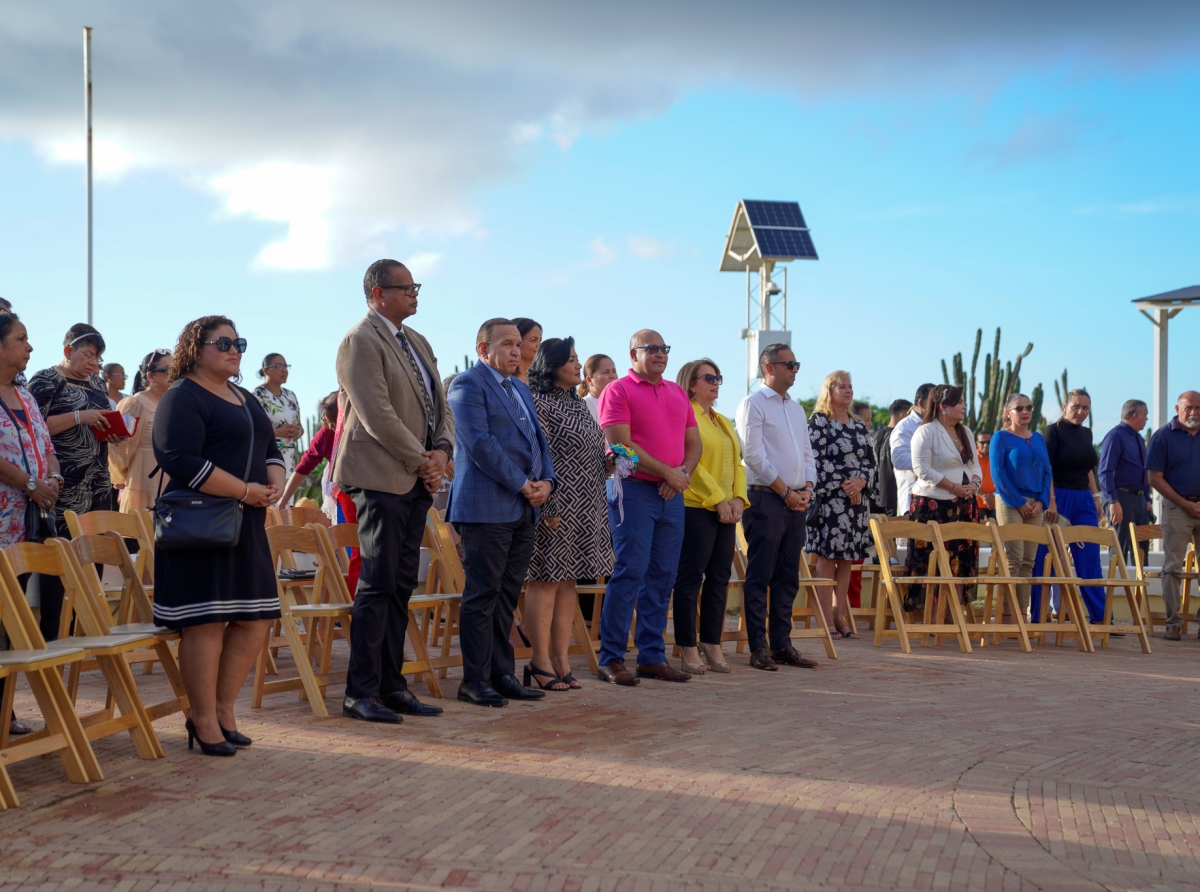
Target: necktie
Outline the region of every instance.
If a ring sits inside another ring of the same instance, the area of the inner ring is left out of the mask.
[[[533,458],[530,476],[530,480],[540,480],[542,473],[542,464],[539,446],[535,432],[531,423],[527,416],[527,411],[523,400],[519,400],[514,392],[510,379],[506,378],[502,383],[503,389],[517,413],[523,433],[531,445]]]
[[[431,396],[413,352],[402,330],[398,330],[396,335],[402,349],[409,363],[424,402],[427,424],[425,443],[427,449],[432,448],[433,443],[434,425],[433,427],[434,411]]]

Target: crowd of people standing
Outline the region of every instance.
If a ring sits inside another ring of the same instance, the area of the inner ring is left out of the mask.
[[[163,493],[194,491],[240,504],[241,532],[233,546],[155,553],[155,621],[183,633],[178,659],[191,706],[187,735],[208,754],[231,755],[252,742],[238,731],[232,705],[279,609],[264,523],[267,506],[287,503],[322,459],[329,463],[322,491],[335,520],[358,523],[360,546],[350,569],[354,608],[343,715],[388,724],[443,711],[414,697],[402,674],[409,599],[416,588],[427,512],[439,497],[461,544],[465,578],[459,627],[464,671],[458,699],[490,707],[581,687],[567,660],[579,582],[607,579],[600,626],[600,679],[624,687],[649,679],[676,683],[731,668],[722,651],[727,593],[740,524],[746,542],[745,619],[752,668],[815,667],[790,642],[798,563],[806,550],[816,556],[816,574],[835,583],[818,590],[818,603],[835,637],[858,638],[849,606],[856,603],[855,565],[867,558],[871,512],[925,521],[1095,525],[1105,513],[1131,556],[1127,522],[1149,522],[1151,488],[1162,494],[1167,638],[1179,638],[1180,576],[1188,543],[1200,540],[1200,393],[1183,393],[1172,420],[1145,443],[1146,403],[1130,399],[1097,454],[1089,427],[1090,397],[1082,388],[1068,393],[1061,418],[1041,432],[1031,429],[1032,401],[1020,392],[1007,399],[999,431],[969,431],[963,387],[926,384],[889,407],[889,423],[874,430],[870,406],[855,400],[851,375],[841,370],[826,375],[810,416],[790,393],[801,364],[788,344],[770,344],[758,357],[762,387],[741,400],[732,419],[715,410],[724,377],[709,357],[686,361],[673,381],[667,374],[671,348],[657,330],[639,329],[629,340],[627,373],[606,353],[580,359],[572,336],[545,336],[530,317],[488,319],[477,331],[475,364],[443,382],[430,344],[409,326],[422,287],[401,262],[381,259],[363,277],[367,313],[341,340],[336,363],[338,389],[322,400],[320,426],[302,454],[304,427],[283,354],[266,354],[253,392],[239,386],[246,344],[230,318],[209,315],[187,324],[173,349],[152,350],[139,362],[129,395],[123,366],[103,363],[105,339],[92,325],[76,324],[66,332],[59,362],[25,377],[32,349],[24,325],[5,300],[0,305],[0,546],[27,538],[37,508],[54,535],[67,536],[64,511],[145,510]],[[42,637],[52,641],[67,627],[58,578],[35,574],[27,585],[40,604]],[[514,611],[524,590],[523,629],[533,654],[519,679],[512,642]],[[1043,555],[1024,542],[1006,546],[1014,575],[1037,575]],[[952,571],[965,578],[976,574],[977,551],[966,543],[952,545]],[[1072,557],[1082,575],[1100,576],[1099,546],[1078,545]],[[679,667],[670,664],[664,638],[671,599]],[[1102,619],[1103,591],[1082,590],[1091,620]],[[923,572],[931,545],[913,542],[908,567]],[[1020,608],[1039,615],[1041,591],[1020,588]],[[923,586],[907,588],[905,607],[923,607]],[[625,664],[635,615],[636,666]]]

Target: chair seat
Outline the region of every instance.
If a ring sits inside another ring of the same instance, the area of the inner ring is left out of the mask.
[[[115,635],[125,635],[129,634],[144,635],[148,634],[153,635],[160,635],[166,633],[179,634],[176,631],[153,623],[130,623],[110,627],[110,632]]]
[[[353,606],[348,604],[312,604],[310,605],[298,605],[290,607],[290,613],[299,616],[350,616],[353,612]]]
[[[443,593],[445,594],[427,595],[421,595],[410,597],[409,607],[422,606],[455,601],[461,601],[462,597],[462,593]]]
[[[62,648],[81,647],[93,653],[102,652],[118,652],[139,647],[154,645],[154,635],[132,634],[121,635],[79,636],[56,640],[48,643],[47,648],[51,650],[58,650]]]
[[[24,664],[42,664],[53,665],[81,660],[85,657],[84,647],[61,646],[53,649],[31,650],[10,650],[0,651],[0,667],[18,666]]]

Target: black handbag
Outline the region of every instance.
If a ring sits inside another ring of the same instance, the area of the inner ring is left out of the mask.
[[[27,506],[24,520],[25,524],[25,536],[23,541],[41,543],[57,535],[57,529],[53,513],[36,504],[27,492]],[[0,401],[10,418],[17,433],[18,443],[21,447],[23,463],[28,475],[33,476],[21,436],[21,428],[11,408]],[[36,451],[36,442],[33,447]]]
[[[210,495],[191,489],[182,489],[160,494],[166,474],[158,467],[152,473],[162,473],[154,509],[154,534],[156,546],[166,551],[177,551],[234,547],[239,543],[243,517],[243,503],[237,499]],[[244,409],[250,422],[250,445],[242,481],[248,482],[252,462],[254,443],[254,421],[248,405],[236,389],[229,385],[233,389]]]

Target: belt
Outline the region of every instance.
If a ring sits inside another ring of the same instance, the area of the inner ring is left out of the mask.
[[[1137,490],[1129,488],[1117,486],[1116,488],[1118,492],[1119,492],[1141,496],[1147,495],[1145,490]]]
[[[1183,496],[1184,500],[1196,503],[1200,503],[1200,496]]]

